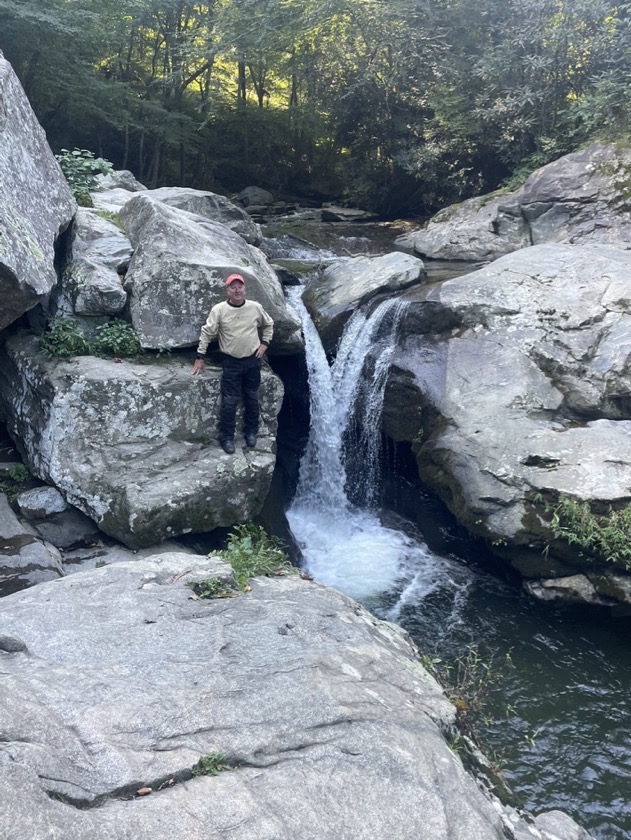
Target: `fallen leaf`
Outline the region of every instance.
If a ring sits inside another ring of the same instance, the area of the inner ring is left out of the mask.
[[[136,791],[136,795],[141,796],[145,796],[151,794],[154,790],[150,787],[141,787]]]

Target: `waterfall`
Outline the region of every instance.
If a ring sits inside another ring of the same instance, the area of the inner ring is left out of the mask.
[[[357,398],[367,391],[366,417],[361,434],[368,447],[362,450],[364,497],[369,503],[374,501],[378,471],[378,444],[381,408],[396,331],[404,306],[396,300],[384,301],[369,317],[361,311],[355,312],[346,326],[334,364],[330,368],[317,331],[301,299],[301,287],[289,291],[290,301],[301,318],[305,340],[311,404],[311,425],[308,443],[300,465],[298,488],[287,517],[292,532],[303,554],[307,570],[322,582],[335,587],[362,601],[390,590],[414,577],[420,565],[431,566],[433,557],[426,546],[398,530],[384,527],[373,510],[352,505],[347,494],[347,472],[344,451],[344,434],[355,409]],[[377,356],[371,383],[374,387],[366,389],[362,374],[367,355],[386,327],[388,335]]]
[[[343,336],[339,351],[332,369],[334,383],[339,383],[340,392],[349,367],[359,367],[358,376],[350,401],[343,406],[347,434],[349,438],[345,452],[352,453],[357,465],[353,473],[352,496],[357,503],[365,507],[374,508],[378,500],[381,476],[381,417],[387,381],[399,326],[407,304],[397,299],[390,299],[380,304],[368,319],[360,311],[356,312]],[[370,374],[362,376],[366,354],[385,331],[385,337],[378,343]],[[355,434],[348,435],[350,428]]]
[[[296,286],[288,295],[302,320],[310,388],[311,412],[311,429],[305,453],[301,461],[296,503],[303,501],[320,510],[348,510],[349,504],[346,487],[348,479],[344,446],[344,436],[361,396],[365,415],[360,435],[353,448],[362,460],[361,489],[360,497],[366,505],[376,501],[379,472],[381,411],[390,363],[395,344],[394,337],[406,305],[397,300],[387,300],[380,304],[369,317],[360,309],[352,315],[344,331],[334,363],[330,368],[316,329],[300,297],[301,289]],[[368,388],[362,374],[367,356],[383,326],[387,328],[387,339],[376,358],[374,372]]]

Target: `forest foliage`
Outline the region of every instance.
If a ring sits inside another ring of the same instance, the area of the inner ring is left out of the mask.
[[[148,186],[183,185],[229,193],[254,183],[285,195],[344,199],[387,215],[426,215],[445,205],[523,177],[531,170],[594,139],[624,138],[630,125],[631,3],[599,0],[169,0],[0,0],[0,48],[14,67],[55,152],[75,148],[87,149],[132,172]]]

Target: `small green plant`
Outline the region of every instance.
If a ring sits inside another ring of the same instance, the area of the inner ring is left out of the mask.
[[[97,332],[98,336],[94,346],[96,353],[121,357],[140,355],[143,351],[137,334],[131,324],[120,319],[116,319],[98,327]]]
[[[631,504],[615,511],[610,505],[607,515],[597,515],[592,512],[587,502],[580,502],[565,496],[560,496],[556,504],[544,504],[544,509],[550,520],[550,530],[555,538],[564,540],[569,544],[578,547],[582,553],[610,563],[621,565],[627,569],[631,569]],[[549,544],[544,551],[549,550]]]
[[[291,569],[291,564],[279,540],[269,536],[264,529],[251,523],[235,526],[229,537],[226,549],[217,554],[231,564],[235,580],[240,589],[244,589],[249,578],[259,575],[269,575],[285,573]]]
[[[213,752],[205,756],[201,757],[199,761],[192,769],[193,776],[215,776],[222,772],[234,769],[226,760],[224,756],[217,752]]]
[[[96,210],[95,212],[98,216],[111,223],[121,230],[123,230],[122,222],[118,213],[102,210]]]
[[[91,203],[90,194],[97,186],[96,174],[106,174],[114,168],[110,162],[101,157],[95,158],[94,154],[88,150],[75,148],[71,151],[63,148],[60,153],[55,156],[59,163],[71,191],[78,204],[88,207]]]
[[[235,593],[230,587],[226,581],[219,578],[211,578],[195,581],[190,581],[188,584],[199,598],[208,599],[234,597]]]
[[[89,355],[92,349],[90,343],[72,318],[55,318],[49,325],[48,332],[43,335],[40,340],[40,348],[48,357],[64,358],[79,355]]]
[[[462,655],[458,657],[450,664],[435,665],[432,670],[456,709],[456,717],[459,729],[464,734],[471,738],[476,743],[480,743],[477,731],[479,725],[486,722],[486,710],[491,692],[500,684],[505,677],[507,669],[512,667],[510,652],[506,653],[503,658],[492,657],[488,660],[483,658],[477,645],[470,645]]]
[[[420,658],[421,664],[426,670],[433,673],[436,667],[440,664],[442,660],[440,658],[432,657],[426,654],[422,654]]]
[[[10,479],[17,484],[22,484],[28,482],[31,478],[31,474],[27,467],[21,464],[16,464],[9,468],[8,473]]]

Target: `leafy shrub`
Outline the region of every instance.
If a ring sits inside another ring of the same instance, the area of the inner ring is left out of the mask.
[[[40,338],[40,348],[48,357],[65,358],[80,355],[90,355],[92,351],[91,344],[81,331],[75,321],[70,318],[57,318],[50,323],[48,331]]]
[[[113,169],[113,165],[102,157],[95,158],[93,153],[88,150],[75,148],[73,151],[62,149],[60,154],[55,156],[58,161],[71,191],[78,204],[88,207],[91,203],[90,194],[97,186],[96,174],[106,174]]]
[[[137,334],[130,324],[120,319],[116,319],[97,327],[97,340],[91,341],[86,337],[75,320],[71,318],[57,318],[52,321],[47,332],[40,338],[40,347],[43,352],[50,357],[63,358],[82,355],[110,355],[120,357],[127,357],[139,355],[143,352]]]
[[[27,482],[31,479],[31,474],[27,467],[21,464],[16,464],[9,468],[8,474],[10,479],[17,484],[22,484]]]
[[[610,506],[607,515],[597,515],[592,512],[587,502],[580,502],[561,495],[555,505],[546,504],[545,509],[550,518],[550,528],[555,538],[565,540],[568,544],[577,546],[582,552],[608,562],[623,565],[626,569],[631,569],[631,504],[616,511]]]
[[[133,327],[127,322],[120,319],[116,319],[97,328],[98,337],[95,343],[95,350],[99,353],[110,354],[116,356],[125,357],[138,355],[143,352],[139,339]]]
[[[272,575],[286,572],[290,570],[291,564],[279,540],[269,536],[262,527],[248,523],[235,527],[228,538],[228,544],[225,550],[218,552],[218,556],[230,563],[232,567],[235,580],[239,588],[244,589],[249,578],[259,575]]]

